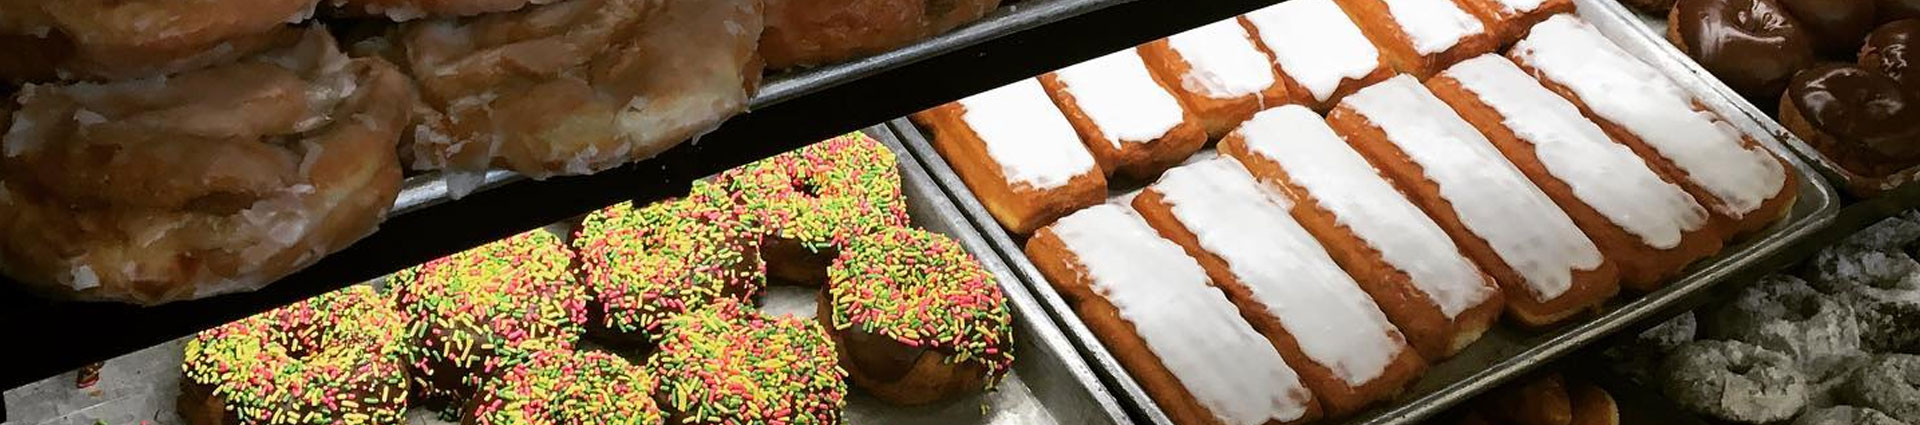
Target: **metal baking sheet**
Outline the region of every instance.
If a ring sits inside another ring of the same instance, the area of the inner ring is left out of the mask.
[[[831,65],[791,70],[769,74],[759,91],[749,103],[748,111],[760,109],[1000,37],[1066,19],[1131,0],[1028,0],[998,8],[980,20],[952,31],[888,52]],[[452,197],[442,173],[429,172],[405,178],[391,212],[393,216],[403,214],[449,201]],[[523,175],[509,171],[496,169],[485,173],[474,192],[483,191],[525,179]],[[698,143],[697,137],[686,143]]]
[[[1764,110],[1746,99],[1666,40],[1669,23],[1665,14],[1657,15],[1640,13],[1615,2],[1606,2],[1613,13],[1629,18],[1621,21],[1642,23],[1635,28],[1618,28],[1623,32],[1632,32],[1659,42],[1649,45],[1644,53],[1675,58],[1675,62],[1688,72],[1700,76],[1704,85],[1731,99],[1740,110],[1755,119],[1770,133],[1779,135],[1789,147],[1806,159],[1824,176],[1851,195],[1860,198],[1892,197],[1902,199],[1906,205],[1920,205],[1920,187],[1911,187],[1905,184],[1920,178],[1920,166],[1911,167],[1882,178],[1874,178],[1860,175],[1847,170],[1810,144],[1794,135],[1777,121],[1774,111]]]
[[[978,257],[1002,284],[1015,317],[1015,368],[995,390],[926,406],[896,408],[854,390],[845,412],[848,424],[1063,424],[1128,425],[1125,411],[1034,296],[921,166],[907,156],[900,140],[882,125],[864,131],[890,146],[900,157],[903,188],[915,226],[949,236]],[[96,387],[76,389],[74,371],[4,392],[4,401],[9,416],[5,425],[183,424],[174,409],[181,377],[180,364],[185,338],[132,353],[106,362]],[[774,286],[763,299],[763,310],[779,314],[813,317],[818,289]],[[415,409],[408,422],[415,425],[443,425],[434,415]],[[571,233],[564,223],[548,227],[557,233]]]
[[[1760,233],[1725,248],[1720,254],[1690,267],[1683,276],[1661,290],[1639,297],[1619,296],[1598,314],[1541,332],[1521,330],[1506,324],[1494,327],[1483,338],[1455,357],[1434,364],[1424,376],[1396,399],[1336,423],[1349,424],[1415,424],[1461,402],[1635,323],[1670,314],[1672,310],[1694,304],[1713,285],[1746,268],[1770,266],[1773,255],[1820,229],[1835,217],[1839,197],[1812,167],[1790,153],[1777,131],[1742,108],[1742,102],[1722,91],[1695,65],[1658,49],[1671,47],[1644,32],[1646,27],[1612,0],[1576,0],[1581,15],[1628,51],[1647,61],[1688,89],[1707,106],[1784,159],[1800,179],[1797,201],[1782,220]],[[1092,363],[1146,422],[1162,425],[1173,425],[1168,417],[1133,380],[1024,255],[1020,241],[1005,232],[911,122],[903,118],[891,123],[917,159],[928,167],[943,186],[1046,305]],[[1125,193],[1134,188],[1115,188],[1114,193]]]

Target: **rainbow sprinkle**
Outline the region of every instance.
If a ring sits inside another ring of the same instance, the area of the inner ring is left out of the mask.
[[[765,283],[765,266],[756,253],[760,232],[741,218],[738,208],[726,201],[719,188],[705,182],[693,184],[694,197],[711,202],[684,199],[661,201],[636,210],[631,203],[624,203],[588,214],[574,241],[584,269],[584,283],[590,288],[605,318],[601,326],[618,332],[643,334],[649,342],[658,339],[661,324],[670,317],[725,296],[736,296],[748,301]]]
[[[1001,288],[979,262],[946,236],[900,226],[855,238],[828,269],[833,328],[840,329],[855,327],[873,334],[886,335],[910,347],[921,347],[951,353],[950,362],[977,361],[987,366],[989,389],[1009,370],[1014,359],[1009,348],[1012,341],[1011,315]]]
[[[659,425],[666,420],[649,394],[657,383],[646,371],[617,356],[604,353],[558,349],[537,353],[527,362],[509,370],[499,378],[490,382],[478,395],[466,423],[476,425],[577,425],[598,424]]]
[[[405,322],[389,301],[366,286],[353,286],[204,331],[187,343],[182,367],[189,381],[213,387],[213,394],[226,400],[228,410],[236,414],[241,424],[401,424],[408,401],[407,369],[403,360]]]
[[[587,294],[569,269],[572,254],[556,235],[537,229],[398,272],[390,278],[397,304],[408,319],[408,336],[414,342],[407,355],[415,370],[418,387],[429,400],[444,400],[457,407],[493,373],[518,364],[540,350],[571,348],[586,320]],[[439,388],[430,378],[436,374],[459,374],[461,388]]]
[[[685,424],[762,425],[813,425],[840,424],[845,403],[845,371],[841,369],[830,339],[817,322],[790,317],[767,317],[733,300],[724,300],[669,320],[661,345],[647,365],[660,376],[659,386],[654,393],[668,411],[677,412]]]
[[[895,155],[890,149],[866,135],[856,132],[753,163],[721,174],[715,183],[738,197],[771,236],[796,241],[815,253],[844,244],[851,236],[890,226],[903,226],[909,223]]]

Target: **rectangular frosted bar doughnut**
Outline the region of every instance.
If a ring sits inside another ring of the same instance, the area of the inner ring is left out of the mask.
[[[1027,79],[914,114],[912,119],[932,133],[932,144],[1001,225],[1011,232],[1024,235],[1068,213],[1104,201],[1107,182],[1093,157],[1082,144],[1060,110],[1053,104],[1037,80]]]
[[[1291,101],[1322,111],[1332,107],[1344,96],[1361,88],[1392,76],[1394,72],[1383,60],[1376,48],[1333,0],[1290,0],[1241,15],[1242,21],[1272,58],[1287,88]]]
[[[1509,315],[1527,326],[1542,326],[1558,322],[1591,307],[1597,307],[1618,292],[1618,270],[1572,220],[1477,131],[1412,77],[1402,75],[1350,95],[1328,118],[1329,124],[1353,146],[1392,179],[1448,233],[1479,266],[1495,278],[1505,292]]]
[[[1507,56],[1549,88],[1581,108],[1583,113],[1602,127],[1615,141],[1626,144],[1656,169],[1678,183],[1719,218],[1733,223],[1728,228],[1738,235],[1760,230],[1786,213],[1793,203],[1798,183],[1780,159],[1710,110],[1665,75],[1614,44],[1590,25],[1571,15],[1556,15],[1537,25],[1511,49]]]
[[[1288,105],[1259,113],[1221,141],[1219,151],[1240,161],[1253,175],[1292,202],[1291,213],[1367,293],[1426,359],[1449,357],[1480,337],[1499,317],[1505,302],[1495,282],[1462,254],[1449,235],[1340,138],[1319,115],[1302,106]]]
[[[1601,128],[1580,114],[1579,108],[1549,90],[1504,57],[1488,54],[1455,65],[1427,82],[1429,89],[1482,132],[1510,161],[1551,197],[1621,270],[1625,285],[1638,290],[1656,290],[1664,280],[1678,274],[1687,264],[1718,252],[1722,244],[1721,232],[1709,226],[1711,215],[1680,187],[1664,179],[1628,148],[1611,140]]]
[[[1572,0],[1459,0],[1491,27],[1499,40],[1500,46],[1506,46],[1523,37],[1530,27],[1556,14],[1569,14],[1577,12],[1576,7]]]
[[[1242,121],[1271,105],[1281,105],[1289,102],[1287,89],[1274,67],[1270,56],[1260,49],[1238,18],[1230,18],[1145,44],[1137,49],[1158,80],[1181,99],[1187,110],[1200,120],[1211,138],[1221,137]]]
[[[1107,204],[1086,208],[1039,230],[1024,248],[1028,256],[1051,284],[1066,298],[1080,318],[1174,422],[1183,424],[1268,425],[1304,423],[1320,417],[1320,408],[1296,373],[1276,351],[1275,343],[1253,329],[1239,314],[1234,304],[1210,282],[1204,269],[1177,245],[1161,237],[1126,206]]]
[[[1425,78],[1456,62],[1496,50],[1500,41],[1489,27],[1455,0],[1335,0],[1385,54],[1391,64],[1400,71]]]
[[[1133,207],[1162,235],[1180,245],[1205,268],[1215,284],[1226,292],[1254,328],[1276,341],[1282,355],[1295,368],[1331,418],[1357,412],[1370,403],[1391,397],[1425,370],[1426,363],[1372,301],[1307,232],[1290,217],[1286,200],[1261,187],[1235,159],[1221,157],[1171,169],[1134,199]]]
[[[1177,99],[1156,81],[1135,49],[1126,49],[1039,76],[1039,81],[1109,177],[1117,173],[1140,180],[1149,180],[1165,169],[1177,164],[1205,144],[1207,137],[1198,120],[1186,112]]]

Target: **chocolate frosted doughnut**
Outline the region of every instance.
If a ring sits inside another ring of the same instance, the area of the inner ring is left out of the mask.
[[[1666,395],[1687,409],[1724,420],[1745,423],[1764,423],[1791,419],[1807,404],[1809,393],[1807,379],[1788,355],[1737,341],[1697,341],[1680,347],[1669,356],[1661,365],[1662,387]]]
[[[1812,35],[1775,0],[1678,0],[1670,13],[1669,40],[1734,89],[1751,99],[1768,99],[1778,95],[1795,72],[1815,63]]]
[[[1894,79],[1851,64],[1824,64],[1802,71],[1794,76],[1781,102],[1780,119],[1785,127],[1852,172],[1872,176],[1884,176],[1920,162],[1920,106]]]
[[[1780,0],[1781,3],[1814,39],[1814,46],[1823,54],[1838,57],[1849,57],[1858,51],[1863,39],[1878,24],[1874,0]]]
[[[1836,406],[1828,408],[1810,411],[1795,420],[1791,425],[1909,425],[1874,409],[1849,406]]]
[[[1906,69],[1920,59],[1912,56],[1920,54],[1911,50],[1910,44],[1920,36],[1920,19],[1909,19],[1889,23],[1881,26],[1868,35],[1859,55],[1859,65],[1863,68],[1883,74],[1897,81],[1906,92],[1912,94],[1920,94],[1920,75],[1909,74]]]
[[[1841,369],[1846,360],[1861,355],[1860,328],[1850,307],[1827,297],[1798,278],[1785,275],[1771,275],[1739,292],[1737,297],[1714,311],[1707,318],[1707,338],[1737,340],[1785,353],[1795,358],[1809,377],[1819,379]]]
[[[1854,372],[1853,376],[1839,389],[1841,398],[1856,405],[1871,408],[1906,423],[1920,423],[1920,355],[1900,354],[1887,354],[1875,358]]]

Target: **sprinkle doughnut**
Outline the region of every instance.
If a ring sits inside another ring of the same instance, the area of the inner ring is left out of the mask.
[[[1809,411],[1793,421],[1791,425],[1909,425],[1876,410],[1851,406],[1836,406],[1828,408]]]
[[[571,253],[558,237],[544,230],[537,229],[398,272],[389,279],[398,305],[409,321],[409,336],[414,342],[409,354],[417,387],[428,406],[450,416],[487,380],[543,350],[572,348],[586,319],[587,294],[570,269]]]
[[[826,269],[842,246],[853,236],[887,227],[907,225],[908,220],[895,153],[879,142],[861,133],[852,133],[757,162],[722,174],[715,180],[750,209],[768,234],[762,250],[771,275],[801,284],[817,284],[826,281]]]
[[[510,369],[500,377],[489,382],[467,406],[462,425],[581,425],[594,424],[661,425],[665,420],[650,394],[656,383],[648,371],[612,354],[564,349],[554,349],[535,354],[525,363]]]
[[[1740,292],[1737,296],[1709,315],[1707,327],[1707,338],[1738,340],[1790,355],[1797,360],[1809,377],[1817,381],[1840,369],[1847,359],[1860,356],[1860,327],[1851,308],[1820,293],[1799,278],[1778,274],[1770,275]]]
[[[839,367],[828,337],[816,322],[789,317],[767,317],[735,301],[724,299],[692,312],[668,320],[668,332],[647,367],[656,373],[660,383],[653,395],[674,424],[840,424],[845,403],[845,372]]]
[[[572,242],[580,254],[584,281],[594,296],[588,330],[590,335],[622,345],[649,344],[659,338],[662,324],[669,318],[722,298],[750,301],[765,283],[764,265],[757,254],[759,235],[741,215],[739,208],[726,201],[719,188],[704,182],[694,183],[690,198],[663,201],[637,209],[627,202],[588,214]]]
[[[1766,423],[1791,419],[1806,405],[1809,397],[1808,382],[1791,357],[1778,352],[1736,341],[1697,341],[1683,346],[1667,357],[1661,367],[1662,387],[1666,395],[1682,406],[1698,413],[1733,422],[1748,423]]]
[[[403,358],[405,322],[388,300],[367,286],[354,286],[203,331],[186,344],[183,366],[185,373],[178,408],[188,425],[280,424],[401,424],[408,402],[407,370]]]
[[[854,383],[879,398],[897,404],[924,404],[983,387],[992,387],[1009,370],[1013,361],[1011,317],[1002,289],[977,260],[949,238],[922,230],[896,227],[855,238],[829,269],[830,280],[820,317],[832,331],[837,350]]]
[[[0,144],[0,269],[43,294],[84,300],[155,304],[258,289],[373,232],[396,197],[402,173],[393,149],[407,121],[412,92],[403,75],[383,60],[345,57],[325,30],[314,25],[298,41],[241,61],[172,76],[110,82],[26,86],[17,99],[21,104]]]
[[[1859,406],[1871,408],[1906,423],[1920,423],[1920,355],[1902,354],[1884,354],[1874,358],[1854,373],[1851,379],[1840,387],[1841,398]]]
[[[318,0],[0,0],[0,46],[10,59],[0,59],[0,80],[45,82],[63,79],[129,79],[164,75],[232,61],[266,49],[282,41],[298,37],[300,31],[287,25],[309,19]]]

